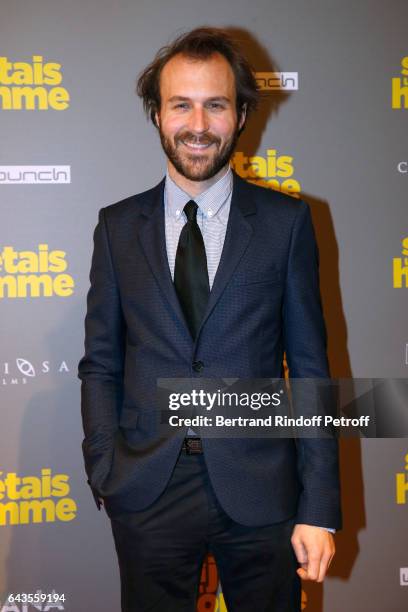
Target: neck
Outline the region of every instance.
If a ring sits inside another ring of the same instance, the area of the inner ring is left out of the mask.
[[[179,173],[169,160],[167,165],[168,169],[168,172],[172,180],[184,191],[193,198],[205,191],[219,180],[223,176],[227,173],[230,164],[228,163],[212,177],[203,181],[193,181],[187,178],[183,175]]]

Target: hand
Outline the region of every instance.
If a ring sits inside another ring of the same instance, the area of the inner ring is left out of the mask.
[[[87,484],[90,486],[94,500],[97,505],[99,511],[104,505],[103,498],[101,498],[98,494],[96,490],[91,484],[90,480],[88,478],[87,480]]]
[[[298,561],[302,566],[296,570],[302,580],[311,580],[319,582],[323,582],[327,570],[335,553],[334,537],[330,532],[320,527],[303,524],[296,524],[290,539]]]

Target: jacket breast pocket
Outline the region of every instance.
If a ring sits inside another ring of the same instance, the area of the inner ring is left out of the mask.
[[[279,270],[275,267],[268,270],[241,270],[237,272],[231,280],[231,284],[234,286],[265,285],[273,285],[282,283],[281,274]]]

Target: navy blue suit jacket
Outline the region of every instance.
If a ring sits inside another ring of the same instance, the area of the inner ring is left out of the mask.
[[[85,325],[85,353],[78,366],[81,383],[81,403],[84,432],[83,451],[88,481],[96,498],[102,496],[109,517],[118,512],[138,510],[150,505],[166,487],[183,441],[179,436],[159,436],[151,415],[156,408],[156,378],[189,377],[278,378],[283,376],[283,355],[285,350],[291,377],[326,378],[329,374],[326,352],[326,335],[319,290],[318,255],[309,208],[303,201],[247,182],[234,173],[232,199],[224,246],[205,315],[196,340],[192,340],[176,295],[166,255],[163,195],[165,179],[152,189],[101,209],[95,233]],[[213,439],[203,438],[205,458],[213,487],[221,505],[233,519],[245,525],[262,525],[296,517],[296,522],[341,529],[340,495],[337,440],[333,439],[288,439],[245,438]]]

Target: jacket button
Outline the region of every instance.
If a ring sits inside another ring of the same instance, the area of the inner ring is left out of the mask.
[[[204,367],[204,365],[202,361],[194,361],[192,365],[193,370],[196,372],[201,372]]]

